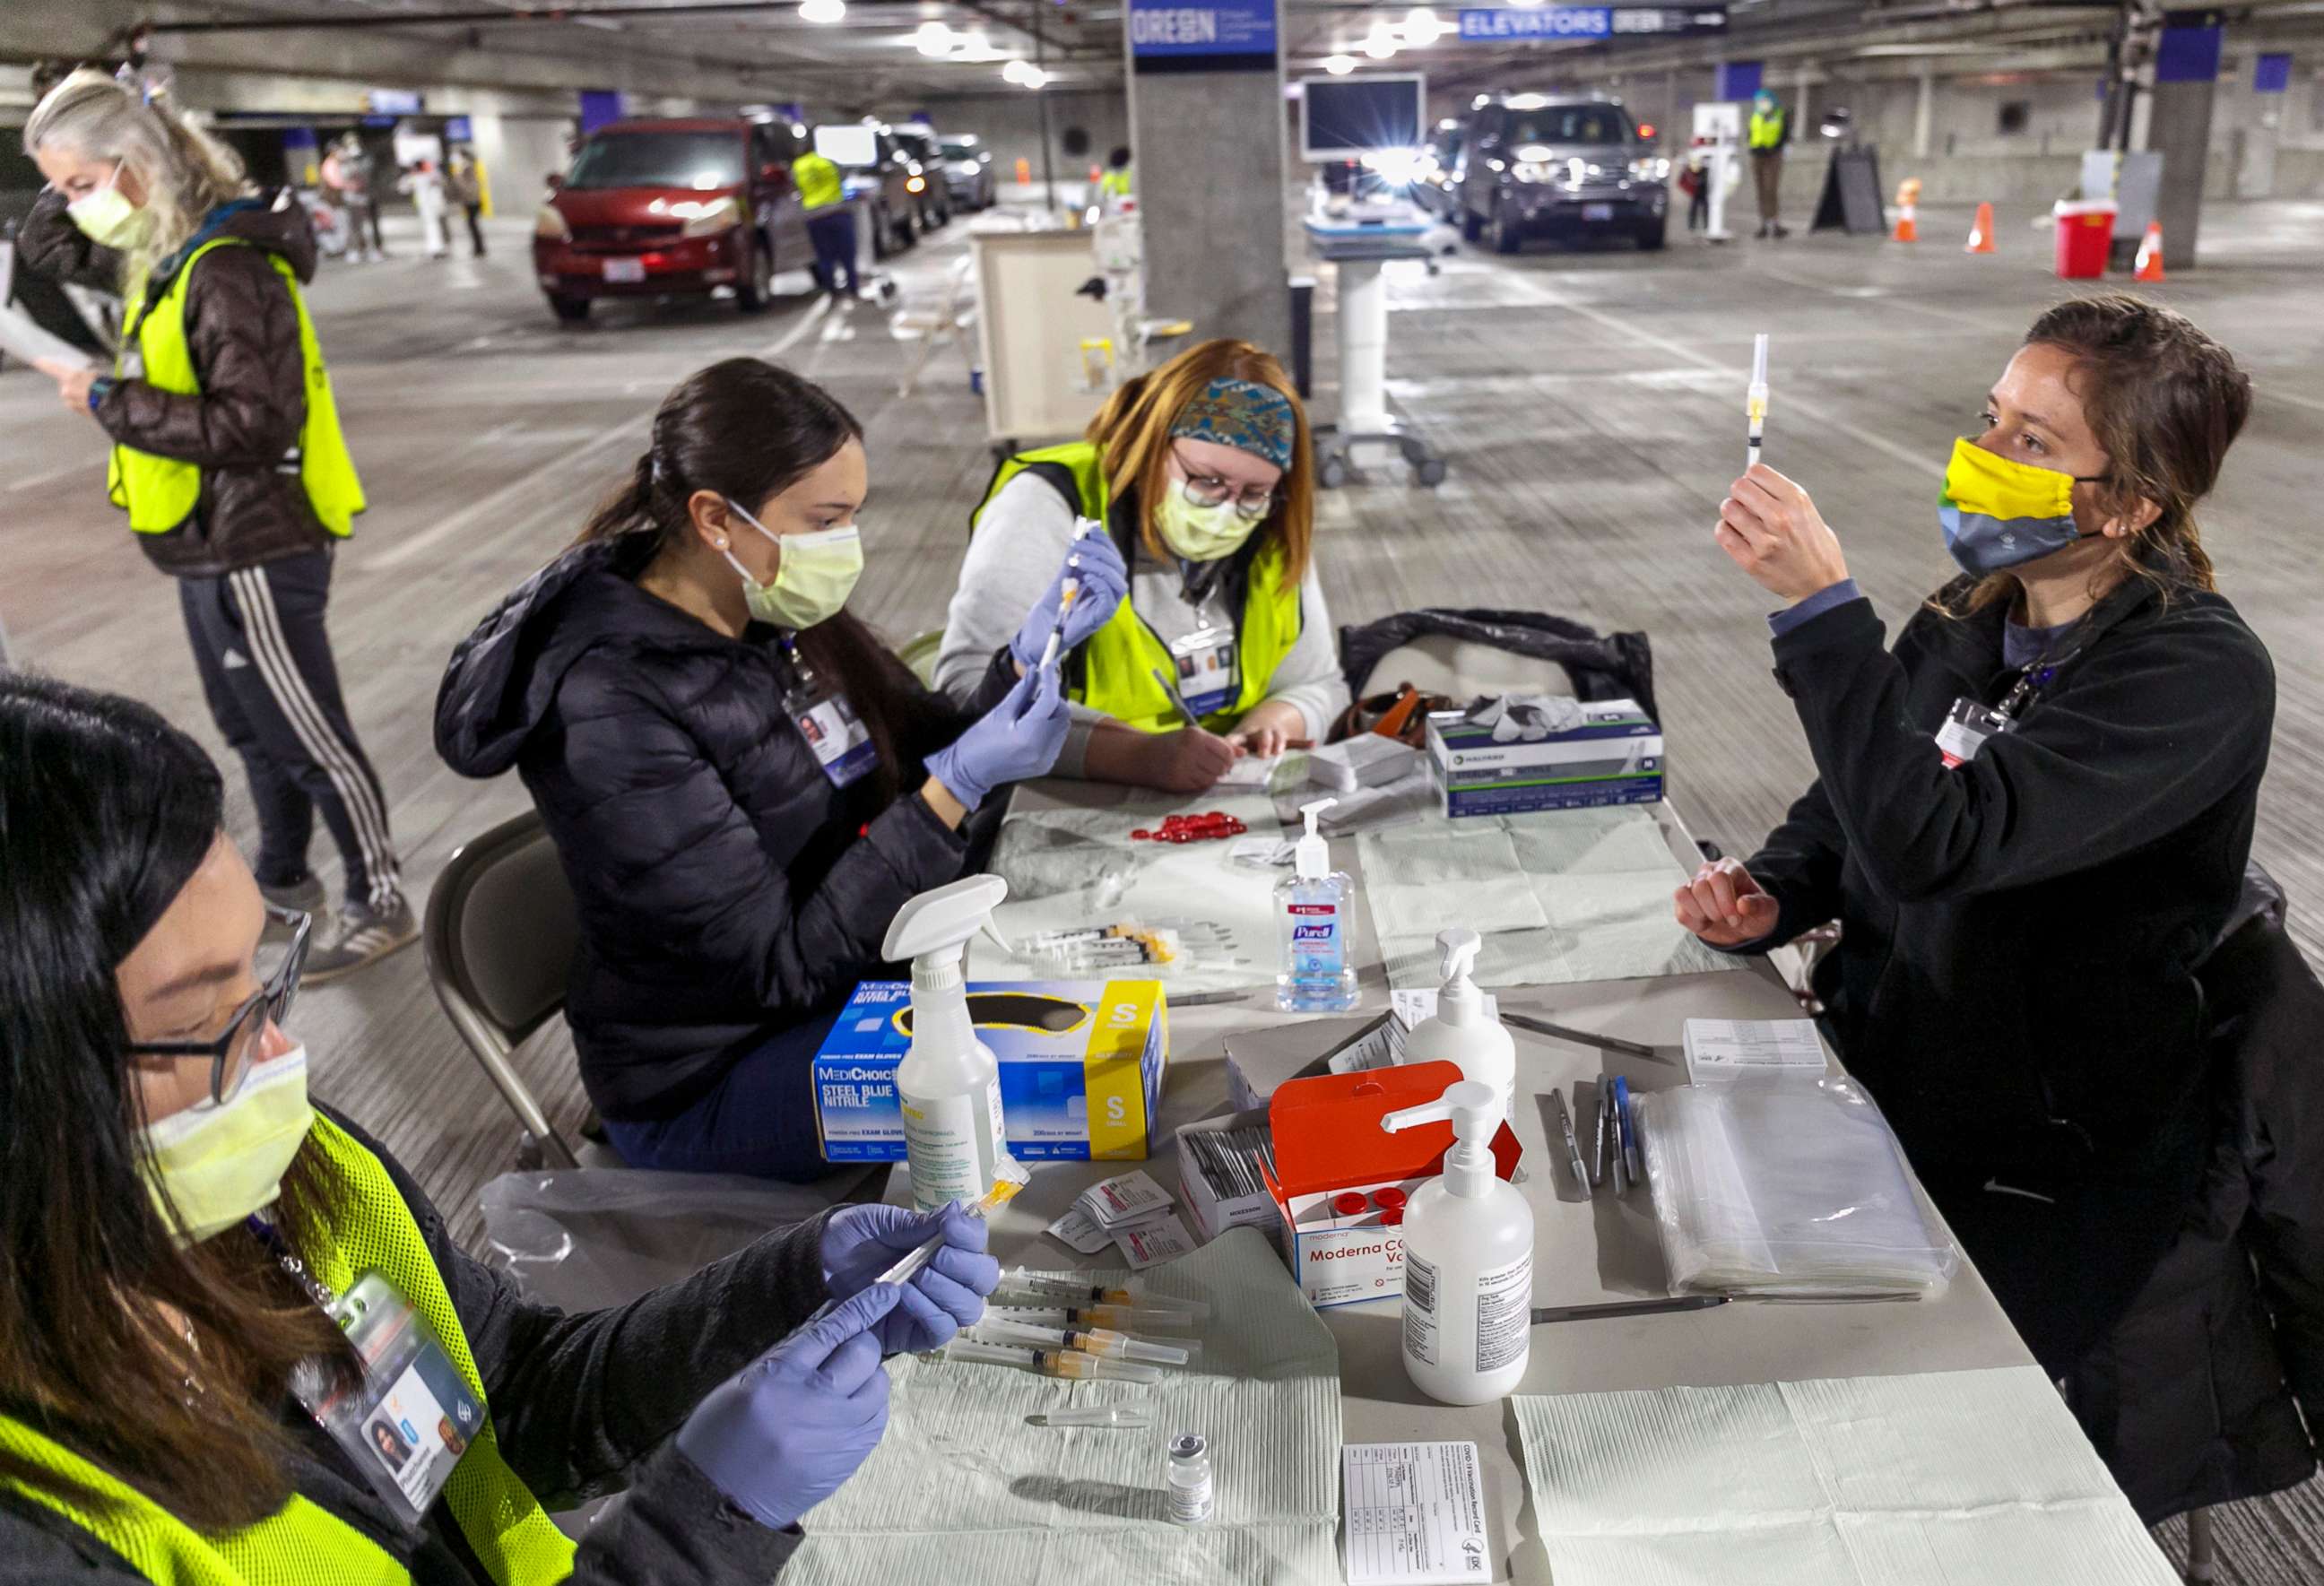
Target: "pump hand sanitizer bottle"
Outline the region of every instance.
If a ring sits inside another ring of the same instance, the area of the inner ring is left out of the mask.
[[[1303,807],[1306,832],[1295,847],[1295,873],[1278,882],[1274,889],[1281,953],[1277,1006],[1286,1011],[1315,1012],[1343,1011],[1357,1007],[1360,995],[1349,940],[1355,886],[1348,873],[1329,870],[1328,844],[1316,825],[1322,811],[1338,801],[1326,798]]]
[[[1499,1096],[1504,1119],[1513,1107],[1516,1062],[1514,1040],[1506,1028],[1486,1011],[1484,994],[1471,977],[1482,941],[1476,931],[1455,927],[1438,934],[1443,980],[1434,1016],[1416,1025],[1405,1041],[1406,1064],[1448,1060],[1459,1065],[1463,1078],[1485,1083]]]
[[[1501,1121],[1500,1101],[1489,1085],[1464,1079],[1448,1087],[1437,1102],[1386,1114],[1380,1127],[1390,1132],[1427,1122],[1451,1119],[1457,1136],[1440,1176],[1411,1195],[1402,1221],[1404,1276],[1403,1360],[1414,1386],[1442,1403],[1469,1405],[1489,1402],[1514,1392],[1524,1376],[1528,1359],[1535,1219],[1523,1194],[1496,1176],[1490,1142]]]
[[[990,914],[1007,896],[1007,882],[997,875],[977,875],[922,893],[898,911],[881,949],[886,960],[912,960],[912,1038],[896,1074],[914,1203],[921,1210],[934,1210],[954,1199],[973,1203],[991,1190],[1006,1149],[997,1059],[977,1037],[966,1010],[963,962],[966,943],[982,931],[995,934]]]

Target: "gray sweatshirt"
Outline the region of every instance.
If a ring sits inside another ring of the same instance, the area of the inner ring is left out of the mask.
[[[823,1217],[775,1232],[689,1278],[613,1309],[571,1316],[522,1298],[506,1274],[470,1259],[452,1242],[437,1211],[401,1166],[363,1131],[332,1112],[332,1119],[381,1158],[413,1214],[452,1300],[483,1379],[499,1448],[509,1467],[551,1510],[615,1491],[623,1495],[596,1516],[579,1548],[568,1586],[762,1586],[779,1577],[803,1533],[769,1530],[729,1501],[669,1440],[703,1396],[781,1339],[826,1297],[819,1263]],[[440,1498],[419,1527],[406,1525],[381,1502],[345,1454],[286,1394],[281,1417],[297,1447],[290,1471],[296,1491],[378,1544],[422,1586],[484,1586],[490,1579]],[[146,1578],[114,1548],[35,1501],[0,1489],[0,1586],[127,1585]]]
[[[1033,604],[1055,578],[1071,542],[1076,512],[1053,484],[1028,472],[1011,479],[983,510],[976,523],[950,609],[935,674],[939,687],[964,704],[974,694],[997,650],[1009,645]],[[1349,703],[1350,694],[1339,668],[1333,631],[1312,561],[1301,584],[1301,632],[1276,672],[1265,701],[1296,706],[1306,723],[1305,736],[1319,741]],[[1184,578],[1176,562],[1151,558],[1141,540],[1134,549],[1129,596],[1138,614],[1167,646],[1202,626],[1196,607],[1184,598]],[[1053,774],[1081,777],[1088,738],[1105,714],[1074,703],[1072,727]],[[1214,594],[1209,610],[1212,625],[1233,627],[1234,617]]]

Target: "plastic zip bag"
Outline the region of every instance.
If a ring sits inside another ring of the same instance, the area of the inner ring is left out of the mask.
[[[1635,1104],[1659,1235],[1674,1290],[1795,1297],[1932,1296],[1943,1291],[1960,1260],[1952,1242],[1926,1215],[1895,1136],[1874,1103],[1849,1081],[1828,1080],[1683,1087],[1641,1095]]]

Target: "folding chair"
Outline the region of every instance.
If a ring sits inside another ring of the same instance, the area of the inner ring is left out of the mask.
[[[965,254],[949,267],[940,298],[934,306],[916,308],[908,306],[890,318],[891,330],[899,339],[918,339],[918,352],[898,387],[898,397],[909,397],[938,343],[959,346],[967,356],[965,337],[973,321],[973,310],[967,300],[966,291],[973,260]]]
[[[579,931],[576,904],[556,853],[537,811],[526,811],[470,841],[455,853],[429,897],[422,941],[431,982],[449,1019],[526,1132],[520,1165],[569,1168],[579,1165],[573,1149],[553,1126],[512,1063],[517,1048],[562,1010]]]

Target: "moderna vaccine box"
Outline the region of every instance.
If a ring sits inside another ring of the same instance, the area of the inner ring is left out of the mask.
[[[1006,1138],[1010,1153],[1024,1160],[1144,1160],[1167,1060],[1167,1017],[1164,987],[1157,979],[1098,982],[971,982],[965,988],[971,1020],[999,1062]],[[834,1163],[905,1160],[906,1148],[894,1073],[909,1048],[911,1005],[909,982],[868,982],[859,984],[813,1061],[814,1094],[825,1158]]]

